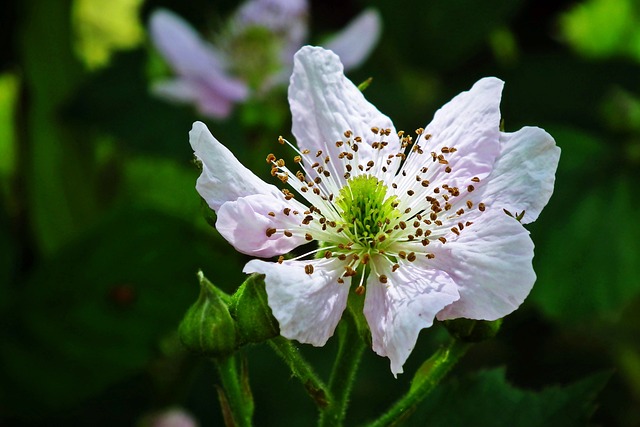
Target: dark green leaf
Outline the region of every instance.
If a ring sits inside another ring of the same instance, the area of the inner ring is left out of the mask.
[[[437,389],[411,419],[411,425],[421,425],[454,427],[459,426],[489,427],[500,426],[537,427],[541,426],[556,427],[584,426],[595,408],[593,401],[608,379],[609,374],[603,373],[594,375],[565,387],[550,387],[538,392],[525,390],[514,387],[506,381],[504,369],[495,369],[474,374],[462,380],[453,380]]]

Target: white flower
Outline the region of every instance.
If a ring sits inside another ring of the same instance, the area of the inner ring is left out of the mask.
[[[302,46],[307,37],[308,27],[307,21],[308,5],[307,0],[252,0],[245,3],[234,13],[224,31],[219,34],[215,44],[205,41],[185,20],[164,8],[153,12],[150,21],[150,35],[155,46],[176,73],[177,77],[153,83],[153,93],[170,101],[195,104],[202,115],[223,118],[230,114],[235,104],[247,100],[253,94],[261,96],[274,87],[285,83],[291,73],[294,53]],[[344,29],[332,37],[325,45],[339,55],[347,68],[355,68],[366,59],[377,43],[381,30],[381,19],[375,10],[366,10],[357,17]]]
[[[559,152],[552,137],[540,128],[526,127],[512,134],[499,131],[502,80],[486,77],[442,107],[425,130],[419,129],[415,138],[395,130],[391,121],[366,100],[358,88],[345,78],[339,58],[327,49],[306,46],[297,53],[289,93],[294,135],[300,148],[293,164],[302,171],[295,171],[286,166],[284,160],[269,156],[273,174],[288,184],[289,191],[265,183],[240,164],[227,149],[214,138],[202,123],[194,123],[189,142],[204,166],[196,188],[217,214],[216,228],[239,252],[260,257],[279,256],[309,241],[320,242],[314,259],[279,259],[277,263],[252,259],[243,271],[264,274],[269,303],[283,336],[322,347],[333,333],[346,306],[348,293],[352,291],[364,297],[364,315],[370,327],[374,352],[389,358],[393,374],[401,373],[403,365],[415,345],[419,331],[432,325],[434,319],[464,318],[494,320],[509,314],[521,304],[536,281],[532,266],[533,244],[523,224],[535,220],[552,194]],[[506,209],[521,220],[504,213]]]

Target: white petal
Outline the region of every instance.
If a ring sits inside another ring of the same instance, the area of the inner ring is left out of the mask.
[[[382,22],[379,14],[375,9],[370,9],[363,12],[348,24],[345,28],[325,42],[323,46],[337,54],[340,58],[345,70],[349,70],[358,66],[367,59],[371,52],[378,42],[382,28]]]
[[[287,238],[283,233],[283,229],[292,230],[299,229],[304,215],[284,214],[283,209],[288,208],[302,212],[307,208],[293,200],[287,201],[282,197],[275,197],[271,195],[257,194],[244,197],[222,204],[217,213],[216,230],[240,252],[250,255],[262,257],[270,257],[283,254],[302,244],[307,243],[302,232]],[[271,228],[278,229],[279,231],[267,237],[266,231]],[[271,211],[275,216],[268,215]]]
[[[376,353],[390,359],[391,370],[394,375],[404,372],[402,367],[415,345],[420,330],[431,326],[436,314],[446,306],[459,298],[456,285],[444,271],[421,269],[417,266],[407,263],[392,273],[390,268],[379,268],[378,273],[386,275],[388,280],[386,284],[381,284],[377,278],[371,277],[367,283],[364,313],[372,333],[373,349]]]
[[[531,290],[536,278],[532,264],[534,246],[528,232],[516,219],[509,217],[501,211],[488,210],[469,227],[465,228],[458,239],[434,249],[436,257],[432,261],[436,267],[446,271],[459,287],[460,299],[447,307],[438,314],[438,320],[452,319],[461,317],[480,320],[494,320],[504,317],[519,307]]]
[[[217,141],[202,122],[195,122],[189,134],[190,142],[196,156],[202,163],[203,170],[197,181],[196,187],[201,196],[205,199],[210,207],[217,211],[223,203],[236,200],[241,197],[256,194],[271,194],[278,197],[282,194],[275,186],[267,184],[242,165],[229,150]]]
[[[486,180],[481,192],[484,203],[499,210],[506,209],[513,213],[526,211],[521,222],[526,224],[535,221],[553,193],[556,171],[560,155],[560,148],[556,146],[554,139],[542,129],[534,127],[525,127],[514,133],[503,133],[500,140],[502,150],[491,174]]]
[[[396,153],[399,149],[398,139],[391,120],[365,99],[360,90],[343,75],[343,67],[337,55],[330,51],[318,47],[304,46],[294,56],[294,69],[289,88],[289,101],[293,119],[292,130],[300,149],[308,149],[314,153],[318,150],[330,150],[330,156],[335,159],[341,150],[334,145],[336,141],[345,140],[344,132],[349,130],[369,142],[380,137],[372,135],[371,128],[374,126],[391,129],[391,135],[385,139],[390,143],[382,153]],[[364,159],[372,157],[372,148],[366,144],[360,144],[359,156]]]
[[[321,347],[332,336],[346,306],[350,283],[350,278],[345,278],[345,283],[340,284],[335,281],[344,271],[344,263],[335,259],[329,260],[297,261],[286,261],[282,264],[270,263],[258,260],[252,260],[244,268],[244,273],[264,273],[269,306],[279,323],[281,335],[287,338]],[[305,272],[305,265],[314,265],[314,271],[311,275]]]
[[[415,176],[415,172],[426,165],[435,176],[430,177],[431,182],[438,183],[443,181],[452,187],[464,188],[472,177],[484,178],[490,173],[500,150],[499,137],[500,112],[499,107],[503,82],[495,77],[479,79],[469,91],[460,93],[436,112],[432,121],[426,128],[424,133],[431,135],[430,140],[420,142],[426,153],[433,152],[440,154],[442,147],[455,148],[456,152],[445,156],[451,169],[450,173],[444,173],[445,165],[434,163],[432,167],[424,155],[411,155],[405,167],[409,176]]]

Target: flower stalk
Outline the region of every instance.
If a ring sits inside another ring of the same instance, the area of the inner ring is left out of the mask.
[[[410,389],[405,396],[400,399],[382,416],[377,420],[366,426],[369,427],[386,427],[399,425],[414,412],[420,402],[428,396],[468,350],[472,344],[464,342],[454,338],[450,340],[448,344],[440,348],[427,360],[422,365],[418,370],[414,378]]]
[[[229,357],[213,359],[218,371],[222,387],[218,387],[218,395],[222,409],[225,425],[228,427],[250,427],[252,424],[252,418],[254,407],[253,397],[249,386],[247,369],[245,363],[238,360],[238,356],[229,356]]]

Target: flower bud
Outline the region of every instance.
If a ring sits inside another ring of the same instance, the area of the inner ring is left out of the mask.
[[[241,344],[250,343],[260,343],[277,336],[280,334],[277,320],[273,317],[271,309],[267,302],[267,297],[264,280],[264,275],[257,274],[253,274],[243,283],[233,296],[232,302],[230,306],[232,314],[236,321]]]
[[[188,310],[179,327],[179,333],[181,341],[189,350],[211,357],[217,357],[227,355],[233,352],[237,346],[237,340],[234,322],[230,314],[226,303],[222,298],[222,293],[199,272],[200,294],[197,300]]]
[[[477,320],[461,318],[443,321],[443,324],[452,336],[464,342],[479,342],[493,338],[498,332],[502,323],[502,319],[498,319],[494,321]]]

